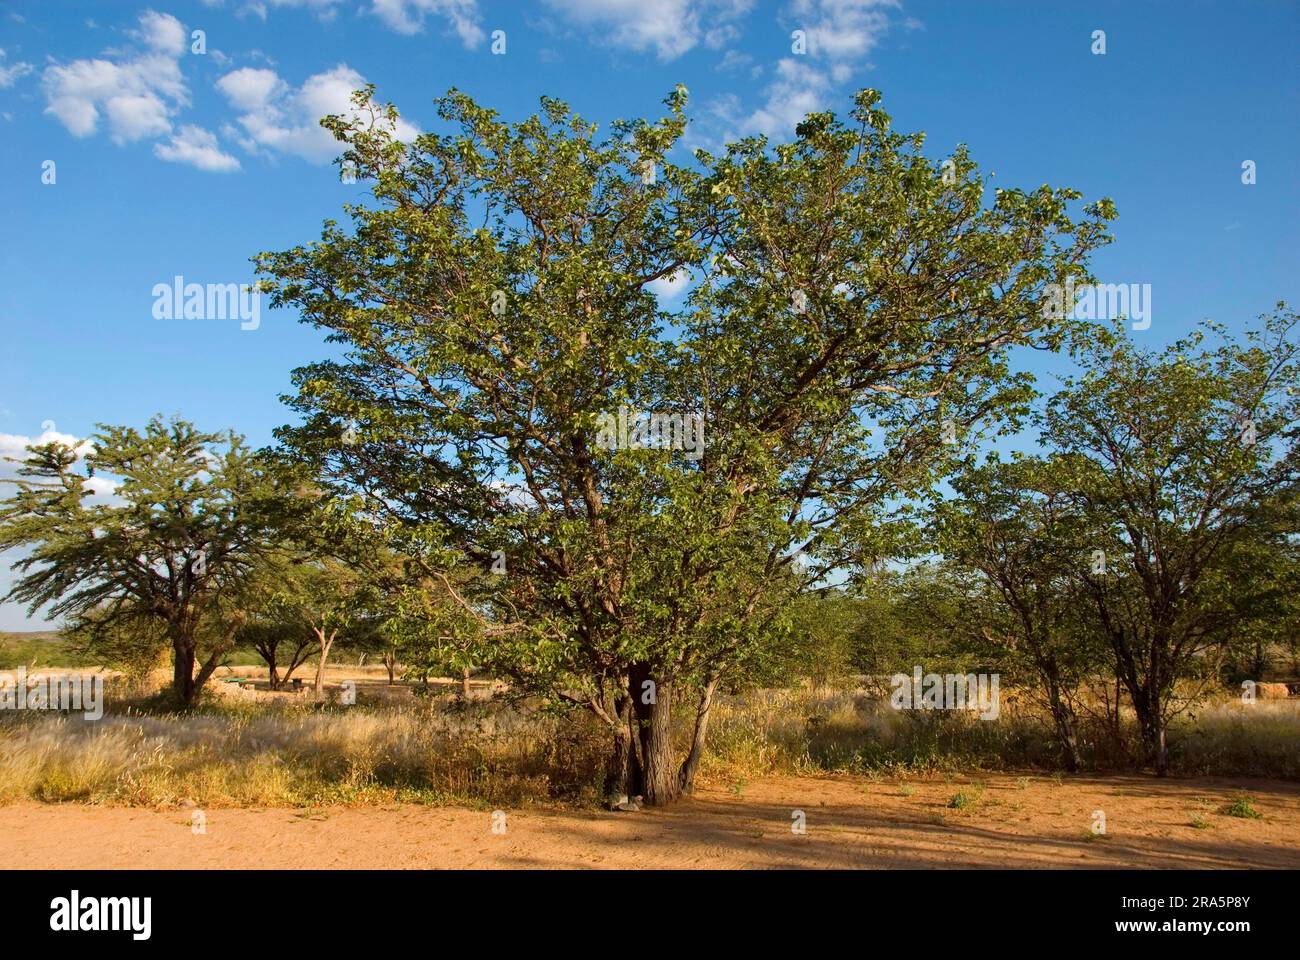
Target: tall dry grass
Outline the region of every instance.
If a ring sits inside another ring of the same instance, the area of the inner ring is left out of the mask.
[[[190,801],[203,805],[290,805],[403,801],[468,804],[521,803],[533,799],[595,800],[603,746],[582,720],[524,713],[502,704],[471,704],[462,708],[419,702],[398,707],[315,710],[305,707],[225,703],[188,715],[111,714],[94,723],[72,716],[28,714],[4,721],[0,738],[0,801],[19,799],[143,805],[175,804]]]
[[[731,780],[773,773],[848,772],[954,772],[970,770],[1060,769],[1060,753],[1047,717],[1026,701],[1005,700],[997,720],[984,721],[967,711],[894,711],[886,701],[857,690],[773,690],[722,699],[715,708],[706,773]],[[1176,718],[1170,728],[1171,772],[1177,775],[1257,776],[1300,780],[1300,701],[1258,701],[1252,705],[1224,696]],[[1140,766],[1137,729],[1130,714],[1123,717],[1118,738],[1108,724],[1084,717],[1080,720],[1079,739],[1084,767],[1097,771],[1127,770]]]
[[[110,697],[110,711],[99,721],[32,712],[0,714],[0,802],[22,799],[141,805],[302,805],[407,801],[469,805],[519,805],[535,800],[596,803],[608,744],[599,726],[581,714],[561,715],[498,701],[458,704],[454,698],[410,698],[393,704],[314,708],[308,703],[233,698],[217,699],[192,714],[149,713]],[[868,775],[1059,768],[1056,747],[1044,718],[1028,705],[1005,701],[999,719],[988,722],[962,711],[900,712],[862,691],[775,690],[721,698],[715,706],[701,782],[737,782],[766,775],[844,771]],[[1300,780],[1300,701],[1263,701],[1249,706],[1225,697],[1177,719],[1170,736],[1173,775],[1246,775]],[[1085,723],[1080,735],[1084,761],[1092,771],[1135,769],[1134,729],[1127,719],[1118,744],[1103,724]]]

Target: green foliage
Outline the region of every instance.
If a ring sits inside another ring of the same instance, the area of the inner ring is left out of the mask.
[[[1255,806],[1255,800],[1251,797],[1242,795],[1236,798],[1224,808],[1223,813],[1228,816],[1247,819],[1261,819],[1262,815]]]
[[[1295,335],[1300,317],[1283,306],[1239,340],[1210,325],[1160,351],[1140,349],[1121,332],[1098,336],[1081,352],[1082,374],[1069,380],[1047,405],[1042,440],[1052,451],[1052,482],[1075,512],[1087,543],[1106,560],[1103,569],[1079,555],[1072,566],[1099,635],[1105,638],[1143,728],[1146,751],[1161,771],[1167,762],[1163,742],[1168,719],[1184,706],[1172,695],[1176,681],[1211,678],[1242,622],[1255,628],[1288,590],[1280,573],[1294,562],[1297,484],[1300,479],[1300,342]]]
[[[57,631],[33,631],[18,633],[0,633],[0,669],[11,670],[21,666],[32,667],[64,666],[69,667],[85,665],[83,659]]]
[[[84,450],[85,475],[75,472],[80,452],[56,441],[31,448],[19,471],[16,493],[0,503],[0,549],[30,548],[13,566],[22,574],[6,597],[72,620],[82,642],[121,652],[121,644],[134,638],[150,644],[159,633],[171,643],[176,660],[175,697],[187,706],[232,644],[240,616],[238,595],[261,553],[273,542],[273,528],[297,507],[281,490],[268,466],[235,435],[204,434],[185,421],[152,419],[142,432],[127,426],[101,426]],[[113,495],[91,502],[90,476],[113,483]]]
[[[989,204],[973,161],[959,151],[955,183],[920,152],[923,136],[894,133],[874,91],[862,91],[848,123],[820,113],[802,123],[793,144],[748,139],[686,167],[669,159],[687,124],[685,90],[676,90],[661,120],[616,123],[605,138],[561,102],[543,98],[541,114],[512,125],[456,90],[438,102],[446,129],[401,144],[393,135],[396,110],[357,94],[358,119],[328,118],[349,162],[372,183],[375,206],[349,206],[350,230],[329,221],[319,242],[257,258],[275,306],[293,306],[343,348],[341,357],[299,368],[290,402],[304,420],[279,436],[431,576],[462,567],[478,589],[456,601],[478,624],[475,660],[525,687],[586,705],[618,730],[632,700],[643,722],[670,709],[669,695],[642,711],[638,698],[648,680],[709,695],[719,679],[769,671],[792,598],[864,553],[880,555],[903,499],[928,489],[950,456],[943,425],[997,429],[1024,410],[1030,383],[1007,365],[1010,347],[1061,345],[1069,324],[1045,318],[1038,304],[1043,284],[1083,275],[1114,211],[1103,201],[1072,219],[1070,190],[999,191]],[[689,457],[662,444],[608,449],[601,427],[622,409],[703,419],[706,442]],[[693,289],[676,310],[664,309],[651,285],[668,277],[687,277]]]

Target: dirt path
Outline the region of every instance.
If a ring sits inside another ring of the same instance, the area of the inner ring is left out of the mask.
[[[505,811],[505,834],[493,833],[493,812],[417,806],[301,809],[215,809],[205,811],[206,834],[193,834],[191,811],[22,803],[0,808],[0,844],[15,855],[8,861],[32,868],[415,868],[624,867],[648,868],[841,867],[1300,867],[1300,785],[1273,781],[1215,779],[1160,781],[1148,777],[1044,778],[993,777],[871,782],[863,778],[770,779],[733,791],[710,788],[673,809],[618,814],[538,808]],[[1254,798],[1261,819],[1234,818],[1221,813],[1225,805],[1243,792]],[[1097,809],[1106,816],[1106,836],[1094,836],[1090,829]],[[796,809],[806,815],[806,832],[799,836],[790,829]],[[958,792],[969,798],[961,807],[950,806]]]

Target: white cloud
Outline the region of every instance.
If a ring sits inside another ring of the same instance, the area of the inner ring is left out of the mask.
[[[788,137],[807,114],[822,109],[824,96],[831,86],[829,77],[823,72],[793,57],[781,60],[777,65],[776,78],[767,88],[765,105],[752,113],[745,122],[745,129],[771,137]]]
[[[373,0],[373,12],[395,31],[410,34],[421,32],[427,14],[444,19],[468,50],[482,44],[486,35],[480,24],[476,0]]]
[[[217,87],[237,110],[248,112],[261,109],[285,86],[274,71],[269,69],[242,68],[225,75],[217,82]]]
[[[661,59],[668,60],[681,56],[702,41],[715,48],[735,39],[739,34],[732,21],[748,11],[753,0],[606,0],[545,0],[548,6],[577,25],[593,30],[613,44],[639,51],[654,50]]]
[[[171,129],[170,116],[180,107],[188,104],[188,92],[178,64],[186,49],[186,29],[172,16],[148,11],[139,17],[139,28],[132,34],[145,46],[143,52],[117,60],[84,59],[47,67],[42,78],[47,101],[46,112],[56,117],[76,137],[86,137],[96,132],[101,115],[107,118],[111,139],[120,144],[167,134]]]
[[[680,297],[686,290],[689,284],[690,274],[685,268],[680,268],[678,271],[650,282],[647,286],[654,295],[661,301],[673,301]]]
[[[331,114],[354,115],[350,94],[366,85],[365,78],[344,63],[332,69],[309,77],[298,89],[292,88],[269,69],[244,68],[227,74],[218,80],[217,87],[241,114],[238,119],[242,134],[241,144],[252,153],[266,150],[298,156],[315,163],[329,162],[341,152],[341,146],[330,133],[319,125],[320,118]],[[419,133],[418,129],[400,118],[394,131],[400,140],[411,140]]]
[[[888,30],[891,22],[888,10],[900,8],[900,0],[792,0],[787,19],[792,29],[802,30],[806,37],[807,53],[784,58],[778,64],[775,77],[764,91],[765,104],[753,112],[744,124],[747,131],[760,133],[770,137],[788,137],[808,113],[824,110],[833,87],[848,82]]]
[[[138,29],[132,33],[151,49],[174,58],[184,55],[188,42],[186,29],[175,17],[150,10],[141,15]]]
[[[476,0],[371,0],[369,10],[390,28],[402,34],[415,34],[423,31],[426,20],[432,17],[445,21],[447,28],[456,34],[466,48],[474,48],[485,40],[485,32],[480,23],[480,14]],[[249,0],[240,9],[240,14],[252,14],[266,20],[271,9],[299,8],[311,11],[322,21],[329,22],[336,19],[339,7],[344,5],[347,0]]]
[[[73,435],[63,433],[50,429],[35,437],[4,433],[0,433],[0,478],[11,479],[17,477],[20,463],[29,456],[27,447],[59,442],[74,449],[80,462],[94,448],[91,439],[80,439]],[[110,492],[117,485],[99,478],[97,487],[95,483],[86,484],[97,491],[104,489]],[[107,482],[107,488],[102,487]]]
[[[807,35],[810,56],[834,60],[858,60],[867,55],[879,42],[890,24],[886,8],[899,8],[899,0],[793,0],[791,15],[795,28],[804,30]]]
[[[216,135],[197,125],[186,125],[167,143],[157,143],[154,148],[155,155],[166,161],[188,164],[206,172],[233,172],[240,169],[239,160],[221,150]]]
[[[7,65],[0,62],[0,90],[6,89],[13,86],[19,79],[34,71],[32,65],[22,61]],[[0,61],[6,59],[6,53],[4,49],[0,49]]]

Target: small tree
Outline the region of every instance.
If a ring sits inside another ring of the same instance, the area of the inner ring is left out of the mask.
[[[1075,701],[1077,690],[1100,661],[1077,612],[1083,602],[1077,574],[1086,543],[1085,526],[1067,492],[1058,488],[1040,460],[1026,458],[1004,463],[995,457],[982,466],[970,465],[952,481],[955,495],[936,506],[934,528],[938,545],[947,560],[978,575],[977,591],[988,594],[993,603],[965,613],[999,656],[1026,666],[1036,678],[1051,717],[1066,768],[1073,773],[1079,769],[1080,759]]]
[[[363,575],[335,559],[318,559],[300,562],[288,568],[281,582],[273,591],[267,605],[267,611],[276,624],[287,633],[306,638],[312,653],[317,658],[314,691],[317,700],[324,698],[324,678],[328,659],[341,635],[345,644],[349,637],[371,632],[375,628],[373,611],[379,597],[372,584],[367,583]]]
[[[242,595],[241,604],[245,612],[245,619],[237,634],[237,642],[257,653],[267,665],[269,684],[273,691],[292,680],[292,674],[318,650],[316,636],[303,628],[303,622],[291,611],[286,610],[282,600],[293,576],[295,556],[283,547],[269,553],[259,565]],[[284,672],[280,673],[282,652],[287,655]]]
[[[79,453],[58,441],[31,447],[19,471],[16,494],[0,503],[0,549],[31,547],[13,567],[23,573],[6,597],[30,604],[31,612],[47,604],[51,614],[80,618],[87,628],[107,629],[147,621],[165,634],[174,654],[173,692],[180,705],[191,705],[226,652],[233,647],[242,616],[234,602],[262,553],[274,542],[273,528],[288,504],[260,458],[248,450],[239,436],[204,433],[182,419],[166,423],[158,416],[142,432],[126,426],[100,426],[85,457],[86,476],[75,472]],[[104,503],[88,504],[87,475],[117,481],[112,494]]]
[[[1147,759],[1161,776],[1168,771],[1167,724],[1180,707],[1173,696],[1175,682],[1186,677],[1208,677],[1217,673],[1214,658],[1231,638],[1244,613],[1259,608],[1278,587],[1276,581],[1239,576],[1251,544],[1266,543],[1283,511],[1269,506],[1294,501],[1300,473],[1300,390],[1300,343],[1296,337],[1298,316],[1283,306],[1242,341],[1224,337],[1213,346],[1205,338],[1222,331],[1210,325],[1158,352],[1138,348],[1123,332],[1097,338],[1080,356],[1084,369],[1048,404],[1042,441],[1053,450],[1054,488],[1067,492],[1089,525],[1088,556],[1079,556],[1076,569],[1136,713]]]

